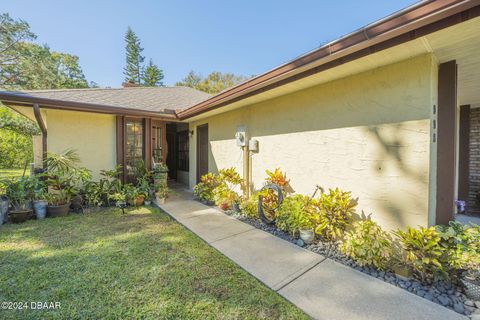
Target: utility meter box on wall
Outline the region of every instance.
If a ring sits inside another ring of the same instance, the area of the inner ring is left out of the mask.
[[[239,126],[235,135],[236,141],[236,145],[242,147],[247,146],[248,142],[246,131],[246,127],[244,126]]]

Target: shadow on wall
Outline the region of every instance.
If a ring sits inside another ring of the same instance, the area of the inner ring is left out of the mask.
[[[376,163],[372,163],[372,171],[375,170],[379,176],[389,176],[389,169],[384,166],[395,166],[398,178],[403,177],[416,182],[415,184],[419,190],[428,190],[429,179],[427,170],[417,169],[422,166],[415,165],[415,154],[428,152],[425,148],[425,144],[419,144],[418,148],[413,147],[407,160],[405,154],[401,152],[402,148],[408,147],[409,143],[404,140],[404,136],[405,130],[410,131],[410,129],[401,124],[392,126],[394,133],[385,134],[382,129],[377,126],[369,126],[366,130],[366,134],[370,135],[381,148],[378,151],[377,157],[383,159],[387,158],[386,161],[377,160]],[[408,201],[413,208],[424,208],[428,210],[428,204],[421,200],[416,192],[405,188],[400,186],[391,186],[401,188],[397,190],[409,198],[399,197],[391,197],[383,199],[379,203],[384,212],[389,212],[388,219],[395,224],[404,226],[411,224],[405,219],[406,215],[404,201]],[[376,190],[376,193],[380,195],[385,194],[386,189],[382,187]],[[415,213],[410,211],[410,214],[428,214],[428,212],[420,212]],[[430,137],[427,131],[426,136]]]
[[[249,136],[259,140],[261,151],[253,157],[252,178],[258,188],[265,177],[265,169],[282,168],[292,180],[293,187],[300,193],[309,194],[317,183],[325,187],[339,187],[353,192],[365,206],[365,210],[372,210],[382,216],[382,220],[388,224],[400,225],[411,224],[426,224],[428,215],[428,200],[431,94],[431,57],[423,56],[293,93],[208,118],[211,151],[209,159],[211,171],[235,165],[241,173],[241,166],[236,165],[238,150],[234,140],[236,127],[246,124]]]

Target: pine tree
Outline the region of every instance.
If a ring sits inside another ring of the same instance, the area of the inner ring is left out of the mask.
[[[163,82],[160,81],[164,78],[163,72],[162,70],[158,68],[158,66],[154,64],[152,59],[150,59],[148,64],[144,71],[143,76],[143,85],[146,86],[152,86],[150,87],[159,86],[163,86]]]
[[[126,47],[126,65],[124,69],[125,81],[127,82],[131,82],[136,84],[140,84],[142,79],[142,64],[145,58],[140,54],[143,50],[140,44],[140,40],[129,26],[125,35]]]

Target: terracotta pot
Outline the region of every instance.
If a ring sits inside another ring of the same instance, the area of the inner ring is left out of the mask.
[[[135,206],[140,206],[144,204],[145,197],[142,195],[143,196],[138,196],[135,200]]]
[[[62,205],[54,206],[51,205],[47,206],[47,215],[50,217],[56,217],[67,216],[70,210],[70,203]]]
[[[31,209],[26,209],[22,210],[10,210],[8,214],[11,222],[16,223],[21,223],[27,221],[32,215],[33,210]]]
[[[230,207],[231,206],[227,203],[223,203],[219,205],[219,208],[225,211],[226,209],[227,211]]]

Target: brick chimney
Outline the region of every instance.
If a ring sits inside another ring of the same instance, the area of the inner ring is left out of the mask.
[[[123,88],[134,87],[140,87],[140,85],[135,83],[134,82],[130,80],[131,81],[125,82],[123,82],[122,85]]]

